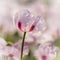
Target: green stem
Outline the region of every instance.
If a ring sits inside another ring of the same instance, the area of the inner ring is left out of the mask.
[[[26,35],[26,32],[24,32],[22,43],[21,50],[21,60],[22,60],[23,54],[24,43]]]

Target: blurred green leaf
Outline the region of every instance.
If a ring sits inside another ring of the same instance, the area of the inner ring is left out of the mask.
[[[59,38],[55,40],[54,43],[56,46],[60,48],[60,38]]]
[[[19,32],[16,32],[12,34],[10,33],[5,34],[4,39],[5,37],[5,39],[8,43],[8,45],[11,45],[16,42],[20,39],[23,38],[17,33]]]

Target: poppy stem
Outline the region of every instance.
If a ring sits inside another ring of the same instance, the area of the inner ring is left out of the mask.
[[[21,50],[21,60],[22,60],[23,56],[23,55],[24,43],[26,35],[26,32],[24,32],[22,43]]]

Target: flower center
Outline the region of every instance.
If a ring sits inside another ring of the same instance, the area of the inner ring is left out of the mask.
[[[42,55],[42,60],[47,60],[47,57],[44,55]]]
[[[10,54],[7,56],[12,57],[13,57],[13,54]]]

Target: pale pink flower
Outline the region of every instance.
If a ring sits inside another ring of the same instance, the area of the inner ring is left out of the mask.
[[[54,60],[56,57],[58,49],[57,47],[49,45],[50,46],[46,45],[40,45],[40,47],[39,48],[35,50],[34,54],[37,59],[40,60]]]
[[[29,49],[32,47],[33,43],[34,42],[25,41],[24,45],[23,56],[28,55]],[[21,53],[21,47],[22,41],[20,40],[13,45],[16,49],[17,48]],[[32,50],[32,49],[31,48],[31,50]]]
[[[5,46],[6,48],[7,43],[4,38],[1,38],[0,36],[0,49],[4,49]]]
[[[6,53],[7,58],[8,56],[8,60],[12,58],[15,60],[19,60],[20,58],[20,54],[19,50],[13,47],[6,46],[4,50]]]
[[[25,32],[29,31],[28,32],[35,30],[42,31],[40,30],[45,30],[46,28],[46,24],[45,20],[42,19],[41,16],[34,17],[33,14],[29,13],[31,12],[27,10],[23,10],[25,11],[20,12],[22,11],[17,12],[15,16],[14,17],[14,23],[18,28],[20,30]]]
[[[4,47],[3,45],[2,49],[0,46],[0,60],[8,60],[6,59],[11,60],[13,58],[15,60],[20,60],[20,55],[19,50],[14,47],[10,46],[6,46]]]
[[[0,46],[6,46],[7,44],[7,43],[4,38],[1,38],[0,36]]]

